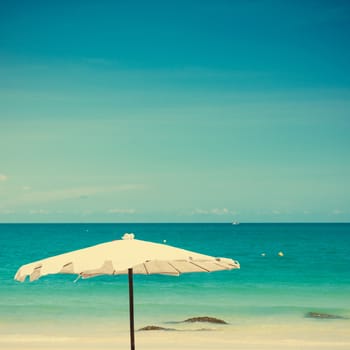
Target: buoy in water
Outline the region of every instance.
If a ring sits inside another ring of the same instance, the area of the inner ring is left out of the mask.
[[[284,254],[281,250],[279,253],[278,251],[278,256],[283,257],[284,255]]]

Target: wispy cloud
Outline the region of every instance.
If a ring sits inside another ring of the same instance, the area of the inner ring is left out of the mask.
[[[191,212],[192,215],[199,214],[208,215],[209,213],[209,211],[207,210],[205,210],[197,208]]]
[[[0,181],[4,181],[8,180],[8,176],[5,175],[0,173]]]
[[[10,204],[42,203],[54,202],[72,199],[85,199],[90,197],[99,195],[115,193],[119,192],[132,191],[143,190],[147,187],[142,184],[121,184],[123,185],[109,186],[101,186],[83,187],[77,188],[55,189],[44,191],[27,190],[22,192],[19,197],[13,199]]]
[[[219,208],[205,209],[195,208],[191,213],[191,215],[219,215],[217,216],[226,215],[234,215],[237,213],[234,211],[232,211],[226,208]]]
[[[336,209],[332,210],[331,214],[336,215],[340,215],[344,214],[344,211],[339,209]]]
[[[216,215],[226,215],[230,213],[228,209],[226,208],[221,208],[223,209],[217,208],[215,208],[211,210],[212,213]]]
[[[31,215],[48,215],[49,213],[49,211],[42,209],[37,209],[33,210],[30,210],[29,213]]]
[[[117,208],[113,209],[109,209],[108,212],[108,213],[113,214],[135,214],[136,212],[136,210],[134,209],[122,209]]]
[[[3,209],[5,210],[0,210],[0,215],[10,215],[15,214],[15,211],[11,210]]]

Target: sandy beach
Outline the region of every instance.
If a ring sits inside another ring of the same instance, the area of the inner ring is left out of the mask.
[[[219,349],[256,350],[267,349],[271,350],[284,349],[320,349],[329,350],[350,348],[350,335],[348,331],[347,321],[333,322],[316,321],[307,326],[303,325],[264,325],[243,328],[237,327],[218,328],[207,331],[195,330],[169,331],[149,331],[136,333],[136,349],[147,350],[159,349],[178,350],[214,350]],[[12,350],[39,349],[56,350],[63,349],[67,350],[80,349],[100,350],[105,349],[129,349],[129,335],[126,330],[114,332],[110,324],[105,327],[100,324],[93,329],[88,326],[85,330],[82,324],[78,331],[78,326],[71,328],[54,330],[49,328],[40,330],[16,330],[13,326],[6,334],[1,334],[0,343],[0,348]],[[200,329],[201,325],[196,328]]]

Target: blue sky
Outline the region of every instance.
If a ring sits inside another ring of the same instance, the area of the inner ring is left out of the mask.
[[[350,68],[350,49],[348,35],[350,31],[350,5],[345,1],[219,1],[74,1],[46,2],[1,1],[0,6],[0,222],[228,222],[235,220],[246,222],[350,222]]]

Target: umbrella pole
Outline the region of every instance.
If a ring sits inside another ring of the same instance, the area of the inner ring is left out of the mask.
[[[133,269],[131,268],[128,269],[129,289],[129,305],[130,325],[130,336],[131,350],[135,350],[135,346],[134,327],[134,307],[133,288]]]

